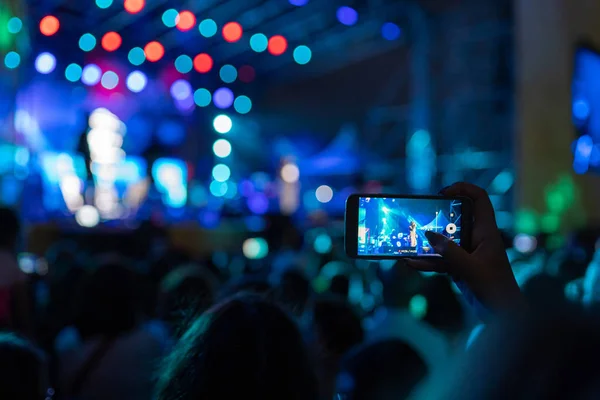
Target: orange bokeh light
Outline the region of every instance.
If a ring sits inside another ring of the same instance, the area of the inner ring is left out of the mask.
[[[59,30],[60,24],[59,20],[55,16],[48,15],[43,18],[40,22],[40,31],[43,35],[47,36],[51,36],[55,34]]]
[[[122,43],[122,39],[120,35],[118,33],[114,32],[107,32],[103,37],[101,43],[102,47],[107,51],[111,52],[115,51],[120,47]]]
[[[223,26],[222,33],[223,36],[226,41],[231,43],[236,42],[241,39],[243,32],[242,26],[236,22],[229,22]]]
[[[197,72],[202,73],[206,73],[210,71],[212,69],[213,65],[213,60],[208,54],[202,53],[196,56],[193,61],[194,68]]]
[[[124,5],[124,9],[128,12],[132,14],[135,14],[141,12],[145,5],[145,0],[125,0]]]
[[[163,45],[156,41],[152,41],[147,44],[144,48],[144,52],[148,61],[152,62],[156,62],[160,60],[164,55],[165,51]]]
[[[279,35],[275,35],[269,39],[268,46],[268,51],[273,55],[278,56],[283,54],[287,49],[288,45],[287,41],[284,36]]]
[[[194,14],[192,12],[188,11],[183,11],[179,13],[177,20],[176,27],[181,31],[188,31],[194,27],[196,23],[196,18]]]

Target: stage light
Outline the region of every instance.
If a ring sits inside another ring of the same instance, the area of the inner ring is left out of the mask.
[[[156,62],[160,60],[164,55],[164,49],[163,45],[156,41],[152,41],[145,46],[144,51],[147,60],[151,62]]]
[[[585,120],[589,117],[590,113],[590,107],[588,102],[580,99],[573,102],[572,109],[572,113],[573,115],[576,119],[584,121]]]
[[[251,212],[255,214],[264,214],[268,211],[269,205],[269,201],[265,194],[258,192],[260,193],[254,193],[249,196],[247,201],[247,205]]]
[[[20,55],[17,53],[13,51],[11,51],[6,54],[4,58],[4,62],[5,66],[9,69],[13,69],[18,67],[20,65],[21,59]]]
[[[124,5],[124,9],[128,12],[132,14],[135,14],[141,12],[145,5],[145,0],[125,0]]]
[[[281,168],[280,175],[283,181],[287,183],[294,183],[298,182],[300,174],[299,169],[297,165],[292,163],[287,163]]]
[[[184,11],[180,12],[177,20],[176,27],[181,31],[188,31],[192,29],[196,23],[196,18],[194,14],[192,12],[188,11]]]
[[[224,158],[228,157],[231,153],[232,149],[232,147],[229,141],[225,139],[219,139],[213,143],[213,151],[216,156],[220,158]]]
[[[401,35],[401,30],[399,26],[393,23],[389,22],[382,25],[381,32],[383,38],[389,41],[397,40]]]
[[[250,98],[242,95],[237,97],[234,102],[234,109],[240,114],[246,114],[250,112],[252,108],[252,102]]]
[[[211,103],[212,97],[211,92],[206,89],[202,88],[197,90],[196,90],[194,94],[194,102],[200,107],[205,107],[209,105]]]
[[[177,10],[173,9],[168,9],[163,13],[162,17],[162,21],[165,26],[169,28],[174,28],[177,24],[179,14]]]
[[[277,56],[281,55],[286,51],[287,47],[288,46],[287,41],[283,36],[279,35],[275,35],[269,39],[268,45],[268,49],[271,54]]]
[[[315,195],[318,201],[322,203],[327,203],[331,201],[333,197],[333,191],[330,186],[325,185],[321,185],[323,186],[319,186],[315,192]]]
[[[22,30],[23,24],[22,20],[17,17],[13,17],[8,20],[7,26],[8,32],[12,34],[16,34],[20,32]]]
[[[65,71],[65,75],[66,79],[72,82],[75,82],[81,79],[82,73],[82,67],[75,63],[73,63],[68,65]]]
[[[193,62],[191,58],[189,56],[185,55],[181,55],[176,58],[176,59],[174,64],[177,71],[184,74],[188,73],[192,70],[193,66]]]
[[[248,65],[245,65],[240,68],[238,72],[239,78],[239,80],[245,83],[249,83],[253,81],[255,78],[255,71],[253,67]]]
[[[232,127],[232,120],[226,115],[223,114],[216,116],[213,121],[213,126],[216,132],[220,133],[221,134],[225,134],[231,131]]]
[[[88,52],[94,49],[96,45],[97,42],[95,37],[91,34],[90,33],[86,33],[81,36],[79,40],[79,45],[80,49],[86,52]]]
[[[145,53],[143,49],[139,47],[134,47],[129,51],[128,55],[128,59],[131,64],[135,66],[138,66],[144,63],[146,59],[146,57]]]
[[[213,65],[213,60],[208,54],[202,53],[200,54],[199,54],[195,57],[193,62],[195,70],[200,73],[206,73],[210,71],[212,69]]]
[[[179,79],[173,83],[170,89],[171,94],[174,99],[182,101],[192,96],[192,89],[191,85],[187,80]]]
[[[228,88],[223,87],[216,90],[213,95],[213,102],[217,108],[224,109],[229,108],[233,104],[234,98],[233,92]]]
[[[219,182],[215,180],[213,180],[209,186],[209,190],[213,196],[218,197],[223,197],[227,193],[228,187],[227,183],[225,182]]]
[[[338,9],[336,14],[338,21],[344,25],[349,26],[356,24],[358,19],[358,15],[357,11],[350,7],[344,6]]]
[[[264,52],[267,48],[269,43],[268,39],[264,34],[260,33],[255,33],[257,34],[252,35],[250,39],[250,46],[253,51],[260,53],[260,52]]]
[[[252,238],[244,241],[243,246],[243,253],[245,257],[251,260],[255,260],[265,258],[268,254],[269,250],[268,245],[265,239],[261,238]]]
[[[223,164],[218,164],[214,166],[212,171],[212,175],[215,181],[221,182],[225,182],[226,181],[230,178],[231,174],[230,168],[227,165]]]
[[[222,67],[221,68],[219,74],[222,81],[226,83],[230,83],[234,82],[237,78],[237,71],[235,67],[231,65],[227,64]]]
[[[217,32],[218,28],[216,23],[214,20],[210,19],[204,19],[199,25],[199,31],[201,35],[207,38],[213,37]]]
[[[101,81],[101,85],[105,88],[111,90],[117,87],[119,80],[118,76],[115,72],[111,71],[106,71],[102,76]]]
[[[239,41],[241,39],[243,32],[242,26],[236,22],[230,22],[225,24],[222,30],[222,34],[225,40],[231,43]]]
[[[315,251],[320,254],[326,254],[330,252],[332,248],[332,241],[331,237],[327,234],[325,233],[321,233],[323,234],[319,234],[316,238],[313,246]]]
[[[513,244],[514,248],[519,252],[523,254],[531,253],[536,249],[537,245],[537,239],[533,236],[525,234],[519,234],[514,237]]]
[[[293,57],[296,63],[302,65],[304,65],[311,61],[312,56],[312,53],[309,47],[302,45],[295,48],[293,53]]]
[[[81,79],[83,83],[89,86],[96,85],[100,81],[102,73],[100,68],[94,64],[89,64],[84,67],[82,73],[82,77]]]
[[[47,36],[51,36],[57,33],[60,27],[60,21],[55,17],[50,15],[44,17],[40,22],[40,31],[43,35]]]
[[[96,0],[96,6],[102,9],[105,9],[111,6],[113,2],[113,0]]]
[[[55,70],[56,64],[56,59],[51,53],[45,52],[38,55],[35,61],[35,67],[38,72],[44,74],[48,74]]]
[[[122,39],[120,35],[116,32],[107,32],[103,37],[101,41],[102,46],[106,51],[111,52],[115,51],[120,47],[122,43]]]
[[[303,6],[307,4],[308,2],[308,0],[289,0],[289,2],[291,5],[298,6]]]
[[[100,215],[98,211],[94,206],[88,205],[83,205],[76,213],[76,222],[81,226],[86,228],[90,228],[94,227],[98,225],[100,221]]]

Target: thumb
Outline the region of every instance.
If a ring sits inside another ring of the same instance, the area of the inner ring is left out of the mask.
[[[468,253],[453,241],[442,235],[428,230],[425,235],[436,253],[441,255],[454,269],[462,269],[470,262]]]

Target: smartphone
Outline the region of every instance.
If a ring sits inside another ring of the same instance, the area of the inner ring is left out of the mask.
[[[425,196],[374,194],[353,194],[346,200],[345,219],[345,247],[347,255],[353,258],[374,259],[387,259],[429,257],[440,257],[433,249],[425,235],[425,231],[433,231],[442,234],[468,250],[470,249],[470,244],[472,221],[472,203],[469,198],[461,197]]]

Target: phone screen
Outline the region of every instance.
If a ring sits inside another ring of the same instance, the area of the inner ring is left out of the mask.
[[[358,213],[357,252],[358,256],[376,257],[381,256],[437,256],[425,236],[425,231],[433,231],[441,234],[461,245],[462,200],[458,199],[430,198],[358,197]]]

